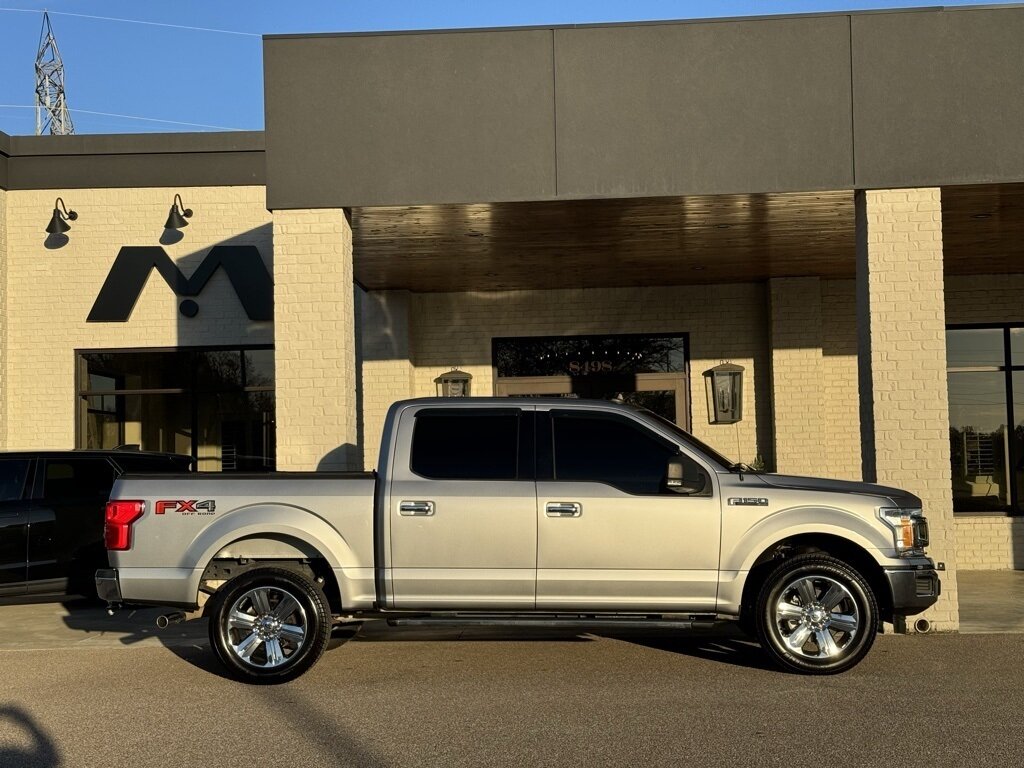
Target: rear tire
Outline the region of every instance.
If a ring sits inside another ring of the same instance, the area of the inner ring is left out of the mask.
[[[836,674],[852,668],[863,659],[873,644],[879,621],[879,612],[875,597],[865,579],[848,564],[826,554],[808,554],[791,558],[779,565],[767,578],[760,592],[755,612],[757,634],[762,646],[775,663],[787,670],[807,674]]]
[[[209,613],[209,633],[211,645],[217,657],[231,676],[243,682],[259,684],[275,684],[295,679],[313,666],[323,653],[329,641],[332,621],[327,599],[319,586],[301,574],[281,568],[260,568],[243,573],[227,582],[212,598]]]

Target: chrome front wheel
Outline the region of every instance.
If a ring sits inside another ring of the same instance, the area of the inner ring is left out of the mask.
[[[757,633],[763,647],[779,665],[792,671],[815,674],[830,674],[844,671],[856,665],[867,653],[873,643],[878,624],[878,607],[874,596],[865,579],[847,563],[822,553],[795,556],[783,562],[769,575],[761,589],[756,610]]]
[[[805,658],[814,659],[837,658],[856,639],[860,622],[860,612],[856,601],[848,588],[832,577],[808,575],[793,580],[782,589],[775,606],[776,627],[790,651]]]

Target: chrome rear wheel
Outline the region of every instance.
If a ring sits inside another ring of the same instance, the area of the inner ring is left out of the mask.
[[[332,620],[326,597],[318,584],[297,570],[266,566],[243,573],[228,582],[214,595],[209,608],[211,645],[219,659],[233,677],[247,682],[276,683],[294,679],[310,668],[320,657],[328,644]]]

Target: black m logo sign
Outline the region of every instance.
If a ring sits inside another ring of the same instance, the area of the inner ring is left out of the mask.
[[[256,247],[250,245],[214,246],[193,275],[187,279],[160,246],[125,246],[121,248],[88,316],[87,322],[127,322],[152,270],[156,269],[176,295],[187,298],[180,305],[181,313],[192,318],[198,311],[198,304],[190,298],[199,295],[218,268],[223,268],[249,318],[254,321],[269,321],[273,319],[273,286],[272,279]]]

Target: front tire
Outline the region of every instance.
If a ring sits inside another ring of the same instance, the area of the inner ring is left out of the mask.
[[[785,669],[805,674],[836,674],[850,669],[862,660],[874,643],[879,617],[876,599],[866,581],[856,570],[836,558],[822,554],[808,554],[794,557],[782,563],[768,576],[758,598],[755,614],[757,634],[762,646],[776,663]]]
[[[313,666],[327,648],[332,622],[327,600],[319,586],[301,574],[281,568],[261,568],[241,574],[228,582],[213,597],[210,611],[209,632],[211,645],[216,655],[231,676],[244,682],[260,684],[280,683],[295,679]]]

